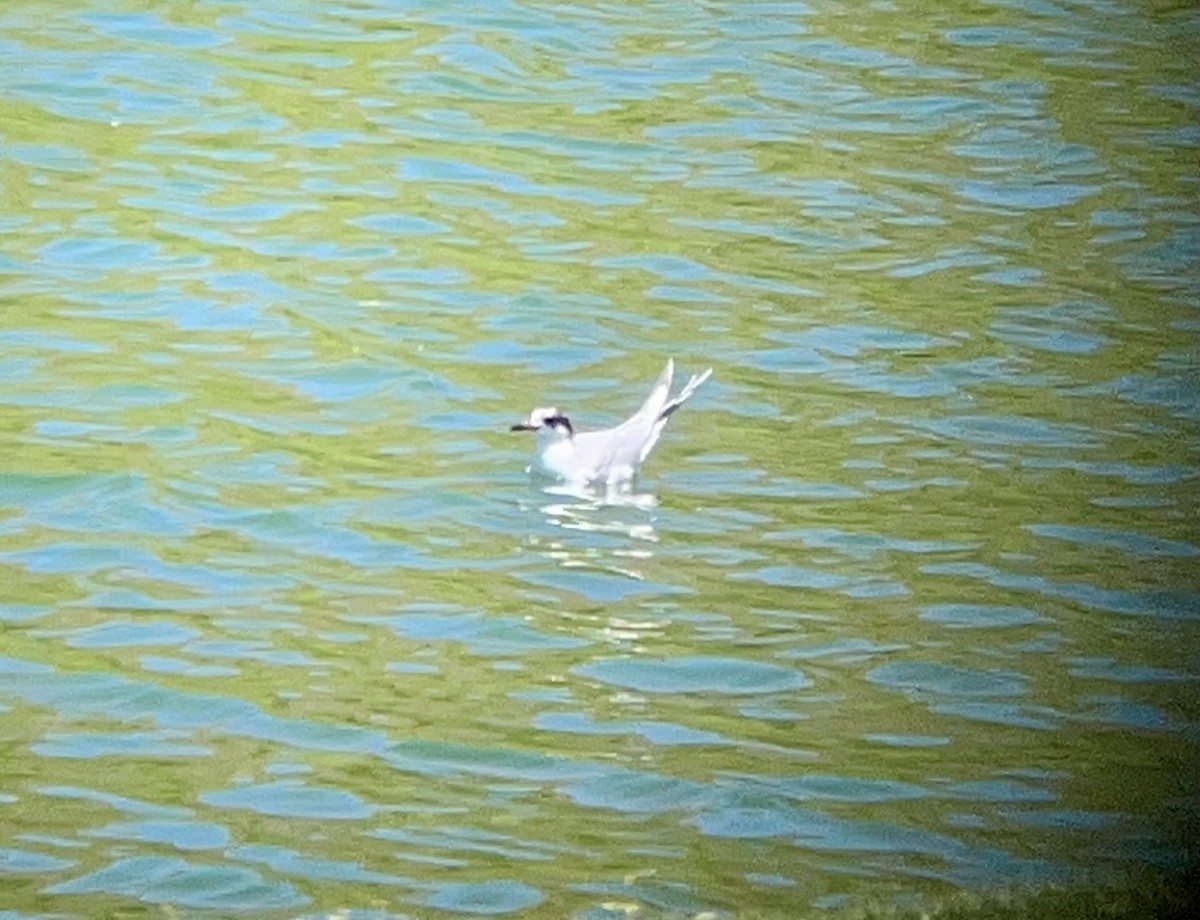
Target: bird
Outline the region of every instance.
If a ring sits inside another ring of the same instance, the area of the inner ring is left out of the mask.
[[[511,431],[536,431],[537,445],[531,471],[574,485],[625,485],[633,481],[655,445],[668,419],[714,373],[712,368],[693,376],[675,398],[669,398],[674,369],[673,358],[669,360],[642,406],[627,420],[612,428],[589,431],[576,431],[570,419],[556,407],[539,407],[532,410],[526,421],[511,426]]]

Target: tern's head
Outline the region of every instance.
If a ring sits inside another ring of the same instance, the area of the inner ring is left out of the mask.
[[[570,420],[555,407],[540,407],[532,410],[527,420],[523,423],[511,426],[512,431],[537,431],[541,435],[553,435],[559,437],[569,437],[574,433]]]

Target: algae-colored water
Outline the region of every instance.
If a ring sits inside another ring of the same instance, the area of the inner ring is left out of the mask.
[[[792,917],[859,905],[910,905],[1027,886],[1092,885],[1181,868],[1197,830],[1199,284],[1197,10],[1129,3],[701,3],[95,3],[6,5],[0,23],[0,907],[22,916],[508,916],[593,919],[698,915]],[[674,417],[632,500],[613,505],[547,490],[525,474],[531,443],[507,431],[534,405],[559,404],[583,427],[614,422],[637,405],[669,355],[685,374],[713,365],[715,377]]]

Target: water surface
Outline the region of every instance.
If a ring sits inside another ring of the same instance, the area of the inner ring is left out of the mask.
[[[994,3],[964,11],[891,4],[233,3],[24,5],[0,13],[0,736],[0,888],[5,906],[29,916],[213,914],[577,917],[778,916],[1055,882],[1088,885],[1179,868],[1197,823],[1198,290],[1196,11],[1117,3]],[[525,474],[530,444],[507,431],[533,404],[559,404],[582,426],[612,423],[637,406],[669,355],[685,374],[713,365],[714,377],[672,421],[634,497],[616,504],[546,489]]]

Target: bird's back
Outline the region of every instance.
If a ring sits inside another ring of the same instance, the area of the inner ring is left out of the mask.
[[[640,408],[628,419],[619,425],[608,429],[577,433],[573,438],[578,467],[590,471],[589,479],[610,481],[633,477],[655,443],[664,421],[662,414],[668,400],[673,374],[673,361],[669,359],[663,371]]]

